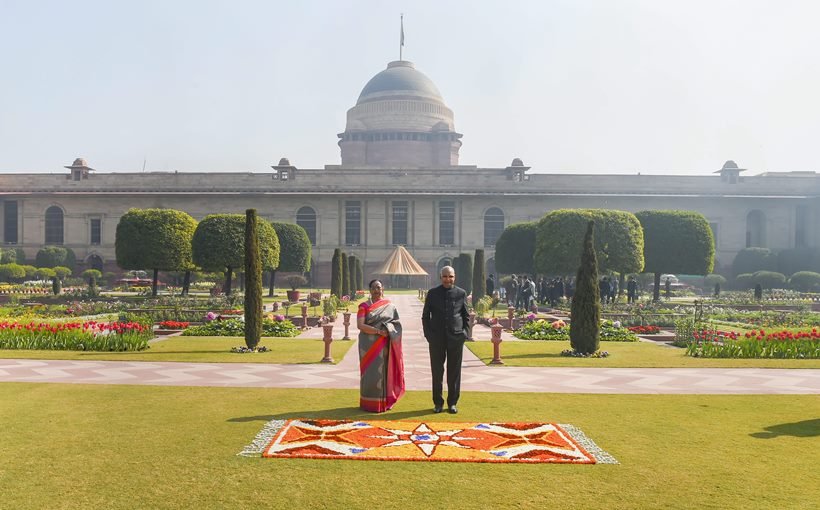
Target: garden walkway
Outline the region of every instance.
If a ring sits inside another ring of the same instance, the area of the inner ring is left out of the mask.
[[[811,369],[635,368],[570,368],[487,366],[465,348],[462,381],[463,391],[651,394],[820,394],[820,369]],[[208,363],[24,360],[0,359],[0,382],[32,382],[190,386],[308,388],[359,388],[358,353],[355,344],[339,364],[281,365],[235,363]],[[422,305],[412,294],[391,296],[399,309],[404,328],[403,347],[407,386],[409,390],[430,390],[429,359],[420,321]],[[338,323],[333,338],[341,338],[344,329]],[[476,333],[479,339],[489,339],[489,329]],[[317,328],[308,332],[307,337],[321,337]],[[321,348],[317,348],[317,359],[321,354]]]

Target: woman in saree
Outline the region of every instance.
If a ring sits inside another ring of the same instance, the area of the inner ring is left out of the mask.
[[[383,412],[391,409],[405,391],[404,372],[401,343],[401,326],[396,308],[390,301],[384,298],[382,283],[376,279],[370,282],[370,298],[359,305],[357,316],[357,326],[359,330],[360,382],[360,407],[364,410],[374,412]]]

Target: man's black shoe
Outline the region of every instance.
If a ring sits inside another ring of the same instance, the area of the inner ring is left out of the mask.
[[[454,405],[450,405],[448,408],[448,412],[451,414],[457,414],[458,412],[457,407]]]
[[[441,406],[435,406],[433,412],[437,414],[442,412],[443,411],[443,407]]]

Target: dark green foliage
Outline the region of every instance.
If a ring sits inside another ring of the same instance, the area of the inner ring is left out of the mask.
[[[52,268],[58,266],[70,267],[73,271],[76,265],[76,258],[74,252],[69,248],[61,246],[45,246],[38,251],[36,255],[35,264],[38,267],[43,267]]]
[[[310,271],[312,250],[310,241],[304,228],[293,223],[279,222],[275,221],[271,223],[277,235],[280,248],[280,255],[278,267],[276,269],[279,271],[304,273]]]
[[[756,283],[754,289],[754,298],[758,301],[762,299],[762,286],[760,283]]]
[[[640,222],[644,233],[644,242],[645,272],[654,273],[655,281],[653,300],[658,302],[660,289],[660,274],[665,273],[692,274],[708,274],[714,267],[714,243],[713,234],[707,220],[702,214],[690,211],[664,210],[639,211],[635,215]]]
[[[52,280],[52,291],[55,296],[60,294],[62,291],[62,283],[60,279],[56,275]]]
[[[345,252],[342,252],[341,260],[342,268],[342,296],[350,295],[350,268],[347,255]]]
[[[575,293],[571,305],[571,317],[570,342],[573,350],[587,355],[596,352],[599,346],[600,308],[600,296],[598,282],[598,266],[594,241],[594,232],[595,222],[589,220],[584,238],[580,265],[577,272]]]
[[[580,263],[580,256],[577,247],[583,244],[585,227],[589,221],[594,221],[596,233],[594,237],[598,271],[605,272],[611,271],[628,274],[641,272],[644,265],[644,248],[643,233],[638,219],[631,213],[621,211],[598,209],[566,209],[548,212],[537,224],[535,251],[533,262],[534,273],[570,275],[576,271]]]
[[[364,290],[365,286],[363,272],[363,265],[362,260],[356,257],[356,281],[355,290]]]
[[[338,297],[342,297],[342,279],[343,275],[342,262],[342,251],[337,247],[334,251],[331,264],[331,285],[330,289],[331,295]]]
[[[770,271],[758,271],[753,274],[753,281],[758,284],[767,289],[778,288],[785,288],[786,277],[782,273]]]
[[[348,258],[348,264],[350,280],[350,295],[352,296],[358,288],[357,285],[356,273],[357,261],[357,257],[351,254]]]
[[[259,248],[258,221],[256,209],[248,209],[245,216],[244,255],[245,290],[244,301],[244,313],[245,317],[244,332],[246,346],[252,350],[256,349],[262,334],[262,267]]]
[[[468,253],[463,253],[459,255],[459,268],[462,274],[456,273],[456,280],[458,285],[464,289],[467,295],[472,294],[473,284],[473,262],[472,255]]]
[[[714,284],[718,284],[722,286],[726,284],[727,281],[726,278],[721,275],[717,274],[710,274],[704,277],[703,284],[703,288],[706,290],[714,288]]]
[[[237,214],[213,214],[207,216],[197,225],[192,240],[193,262],[206,271],[224,271],[226,276],[225,285],[225,292],[226,296],[231,296],[231,278],[234,269],[244,267],[244,245],[245,215]],[[278,268],[280,257],[280,246],[276,232],[271,224],[266,221],[257,221],[257,232],[261,267],[265,270],[270,270]]]
[[[495,245],[495,265],[497,273],[506,274],[517,274],[524,273],[529,274],[533,272],[533,260],[536,243],[536,235],[538,228],[538,222],[524,222],[510,225],[505,228]]]
[[[17,252],[13,249],[0,249],[0,264],[17,263]]]
[[[85,271],[80,275],[88,281],[89,289],[89,295],[94,296],[98,295],[97,282],[102,278],[102,274],[99,270],[93,269],[89,269]]]
[[[26,272],[25,267],[15,263],[9,263],[7,264],[0,264],[0,281],[13,282],[24,279],[26,276]]]
[[[451,265],[454,270],[454,272],[456,276],[456,284],[458,284],[459,278],[461,274],[461,269],[460,265],[462,261],[462,260],[459,254],[452,259]],[[436,275],[439,276],[441,275]]]
[[[777,271],[788,276],[800,271],[815,271],[819,269],[816,263],[818,258],[818,250],[814,248],[803,247],[786,249],[777,252]]]
[[[767,248],[751,247],[753,248],[746,248],[738,252],[733,261],[732,266],[733,274],[736,276],[741,274],[752,273],[763,270],[768,271],[775,271],[777,267],[777,258],[775,254]]]
[[[485,254],[484,249],[476,249],[475,254],[474,265],[472,277],[473,303],[477,303],[480,298],[487,295],[486,282],[487,275],[485,269]]]
[[[115,240],[115,250],[117,263],[121,268],[134,270],[151,269],[154,275],[152,289],[152,294],[156,296],[158,270],[168,271],[185,270],[193,268],[191,242],[197,225],[195,220],[185,212],[169,209],[130,209],[121,218],[117,226]]]
[[[800,271],[791,275],[789,279],[789,286],[793,289],[804,292],[816,292],[820,291],[820,273],[808,271]]]

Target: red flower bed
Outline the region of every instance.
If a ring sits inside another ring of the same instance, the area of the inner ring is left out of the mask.
[[[754,339],[761,341],[792,340],[799,339],[809,339],[813,340],[820,339],[820,334],[816,328],[812,328],[812,331],[803,331],[795,332],[784,330],[777,332],[770,332],[768,333],[763,329],[748,332],[745,334],[745,338]]]
[[[184,329],[189,326],[189,322],[182,322],[167,320],[169,321],[163,321],[159,323],[160,329]]]
[[[656,334],[660,332],[660,327],[652,325],[644,325],[640,326],[634,326],[628,327],[628,330],[634,333],[639,334]]]

